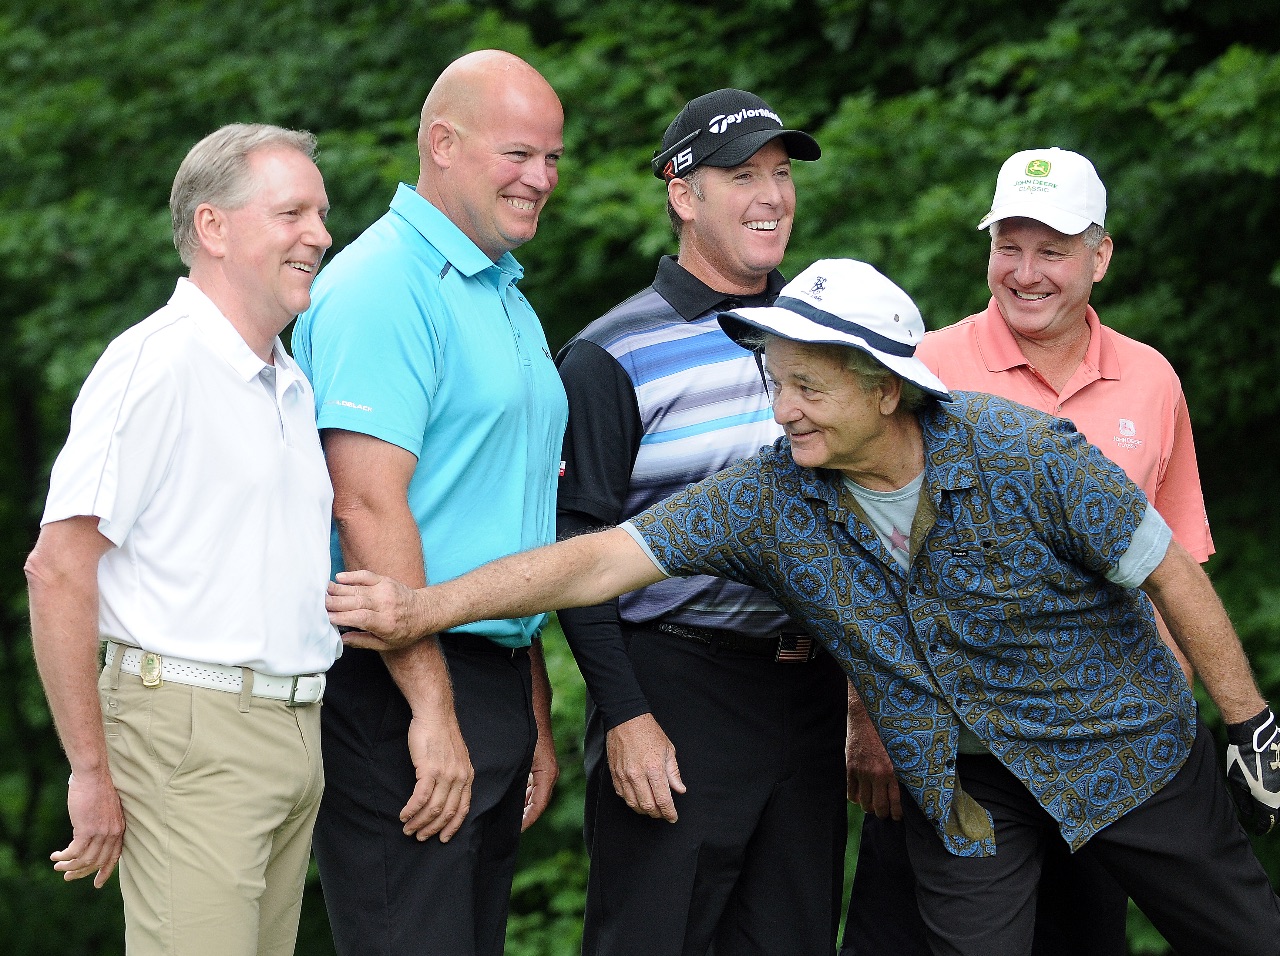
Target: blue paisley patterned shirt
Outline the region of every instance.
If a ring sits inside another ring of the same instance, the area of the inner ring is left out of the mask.
[[[996,852],[990,815],[958,786],[955,768],[960,721],[1028,788],[1076,848],[1162,787],[1184,763],[1194,736],[1195,702],[1173,656],[1158,636],[1150,603],[1142,592],[1109,582],[1149,507],[1141,491],[1067,422],[985,394],[956,392],[952,402],[932,403],[919,413],[925,449],[925,481],[911,535],[911,564],[905,570],[892,558],[835,472],[796,466],[786,439],[656,505],[624,524],[668,575],[717,574],[768,592],[828,648],[849,674],[881,734],[900,779],[953,854],[978,857]]]

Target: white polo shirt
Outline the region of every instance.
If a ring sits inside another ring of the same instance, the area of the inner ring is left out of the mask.
[[[74,516],[97,516],[101,533],[116,544],[99,563],[100,636],[160,653],[281,675],[326,671],[342,648],[325,612],[332,492],[314,420],[314,401],[310,385],[276,339],[273,368],[258,358],[212,302],[191,282],[182,278],[167,305],[111,342],[86,380],[73,409],[69,437],[54,466],[42,525]]]

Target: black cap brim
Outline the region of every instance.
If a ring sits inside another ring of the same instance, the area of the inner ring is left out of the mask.
[[[760,149],[769,142],[777,138],[781,138],[790,158],[805,161],[813,161],[820,158],[821,150],[816,140],[805,132],[796,130],[767,129],[743,134],[726,143],[713,153],[704,158],[697,164],[725,168],[737,166],[747,161]]]

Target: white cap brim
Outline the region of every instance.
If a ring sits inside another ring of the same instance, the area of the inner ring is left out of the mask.
[[[918,358],[891,355],[878,350],[856,335],[829,328],[785,308],[771,307],[745,308],[720,314],[719,320],[727,335],[739,344],[748,326],[792,341],[815,344],[829,344],[856,348],[866,353],[900,377],[914,384],[930,395],[941,400],[949,400],[951,396],[945,385]]]
[[[1061,233],[1072,236],[1082,233],[1094,223],[1088,218],[1056,208],[1041,201],[1039,202],[1021,202],[1009,203],[993,209],[978,223],[977,230],[985,230],[994,222],[1012,218],[1026,218],[1041,222]]]

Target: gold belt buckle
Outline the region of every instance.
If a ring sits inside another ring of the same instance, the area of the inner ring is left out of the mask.
[[[143,652],[140,665],[140,675],[143,685],[150,688],[159,687],[162,683],[162,668],[163,660],[162,656],[153,652]]]

